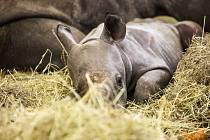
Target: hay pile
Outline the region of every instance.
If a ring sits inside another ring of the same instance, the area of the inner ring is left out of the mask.
[[[165,130],[168,134],[172,132],[173,133],[179,134],[183,132],[187,132],[194,131],[198,128],[206,128],[206,132],[210,130],[210,35],[207,34],[205,38],[202,40],[199,38],[194,38],[190,48],[188,48],[187,52],[184,57],[179,64],[171,83],[165,90],[160,92],[151,99],[147,105],[131,106],[132,111],[141,111],[148,117],[152,116],[159,117],[163,120],[161,121],[169,120],[173,122],[178,122],[186,125],[186,127],[181,125],[178,129],[170,128],[171,126],[170,124]],[[166,94],[161,97],[158,96],[164,94]],[[159,97],[161,99],[155,99]]]
[[[196,130],[199,128],[206,128],[205,131],[209,129],[210,115],[209,105],[210,99],[209,95],[210,91],[210,40],[208,34],[203,41],[195,38],[191,46],[180,63],[171,84],[159,94],[165,94],[161,97],[155,96],[146,104],[141,104],[129,103],[128,109],[118,108],[114,108],[109,104],[103,101],[100,97],[95,94],[93,88],[84,98],[77,100],[71,97],[76,94],[71,86],[71,81],[69,78],[66,70],[47,74],[25,73],[14,72],[8,76],[1,73],[0,84],[0,140],[44,140],[48,139],[53,140],[63,140],[68,139],[77,140],[86,139],[84,140],[100,139],[104,140],[111,139],[128,140],[126,139],[151,140],[176,139],[178,135]]]

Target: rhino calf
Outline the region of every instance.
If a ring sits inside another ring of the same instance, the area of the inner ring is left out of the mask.
[[[148,100],[149,96],[164,88],[169,82],[182,56],[184,49],[188,46],[193,34],[201,35],[202,28],[197,23],[189,21],[185,21],[174,24],[165,23],[161,21],[153,19],[141,19],[125,24],[119,16],[110,14],[106,17],[105,22],[101,24],[90,32],[79,44],[71,36],[71,32],[69,28],[65,26],[59,26],[57,34],[62,43],[68,48],[72,48],[68,52],[68,66],[72,80],[76,89],[81,96],[89,89],[85,75],[89,73],[91,80],[96,83],[103,83],[104,86],[101,87],[102,94],[106,96],[108,99],[113,100],[121,89],[126,89],[120,99],[120,103],[124,105],[128,98],[138,101],[143,101]]]

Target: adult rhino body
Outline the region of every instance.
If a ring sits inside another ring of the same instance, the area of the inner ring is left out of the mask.
[[[58,37],[67,49],[70,45],[72,47],[69,51],[68,63],[69,71],[75,87],[82,96],[88,89],[86,77],[87,73],[91,80],[95,83],[102,85],[98,90],[108,98],[112,100],[115,98],[120,90],[126,89],[121,99],[125,104],[126,99],[129,98],[139,101],[143,101],[149,98],[149,96],[155,93],[166,86],[170,80],[182,55],[184,48],[188,45],[189,41],[195,32],[196,33],[201,34],[201,27],[196,23],[189,21],[180,22],[174,25],[151,19],[138,19],[125,25],[120,17],[113,15],[108,15],[104,23],[101,24],[87,35],[79,44],[67,36],[70,33],[65,26],[61,27],[58,27]]]

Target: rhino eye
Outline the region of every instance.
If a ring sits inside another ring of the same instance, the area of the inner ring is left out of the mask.
[[[118,74],[116,76],[116,83],[118,87],[122,88],[123,86],[122,76]]]

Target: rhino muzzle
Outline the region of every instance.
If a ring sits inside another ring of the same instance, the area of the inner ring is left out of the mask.
[[[127,88],[123,87],[119,89],[118,87],[117,89],[116,83],[114,83],[110,78],[109,79],[105,73],[95,73],[91,74],[86,74],[87,84],[88,82],[88,87],[89,89],[93,88],[94,92],[96,92],[102,96],[105,100],[112,101],[115,105],[116,103],[124,105],[126,100],[126,98],[124,101],[124,95],[126,95],[126,89]]]

